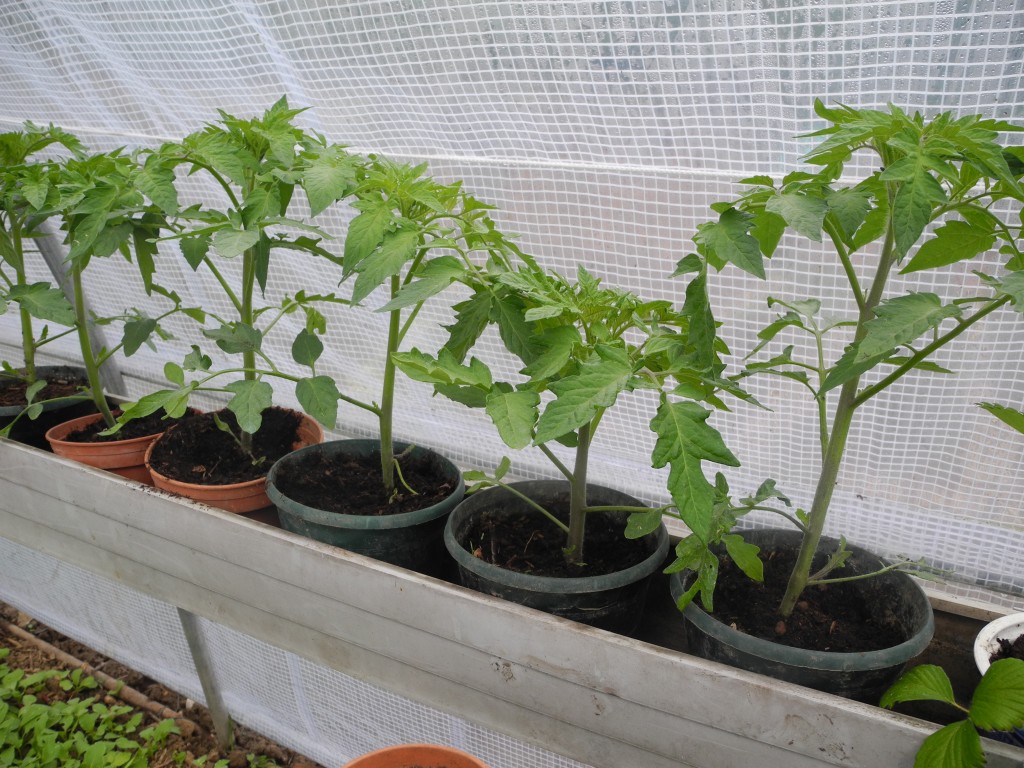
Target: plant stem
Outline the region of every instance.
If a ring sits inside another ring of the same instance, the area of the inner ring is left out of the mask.
[[[397,351],[401,330],[401,310],[394,310],[389,313],[389,327],[384,369],[381,401],[379,411],[380,445],[382,480],[386,496],[390,498],[394,490],[393,420],[396,368],[391,356]],[[399,275],[392,275],[390,282],[390,295],[393,300],[401,287]]]
[[[590,444],[592,437],[592,422],[580,427],[578,431],[578,444],[576,449],[574,469],[570,483],[569,528],[565,553],[567,562],[578,565],[583,563],[583,553],[587,503],[586,496],[587,469]]]
[[[808,582],[812,565],[821,537],[840,468],[849,432],[857,404],[857,390],[861,376],[855,376],[844,383],[841,389],[827,446],[823,457],[821,470],[795,565],[791,573],[786,592],[778,610],[779,616],[789,618]],[[861,307],[853,342],[860,341],[866,334],[866,323],[873,318],[873,310],[881,301],[889,275],[896,258],[893,226],[890,220],[875,277],[868,296]]]
[[[108,428],[115,426],[116,420],[107,404],[100,377],[99,367],[89,333],[89,325],[86,313],[82,279],[82,268],[76,263],[71,269],[76,319],[77,331],[91,395],[95,406],[102,416]]]
[[[240,313],[240,322],[250,327],[254,327],[253,304],[253,296],[255,285],[255,264],[256,254],[254,248],[249,248],[243,252],[242,273],[242,289]],[[244,350],[242,354],[243,358],[243,380],[248,381],[256,381],[256,355],[254,350]],[[248,455],[252,456],[253,444],[253,437],[251,433],[240,429],[240,436],[239,443],[242,450]]]

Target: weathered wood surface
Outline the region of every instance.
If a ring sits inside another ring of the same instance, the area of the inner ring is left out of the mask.
[[[917,745],[934,726],[872,707],[749,674],[673,651],[561,620],[306,539],[254,521],[183,501],[97,471],[0,439],[0,535],[337,670],[599,768],[693,766],[708,768],[835,766],[911,766]],[[990,767],[1020,766],[1018,751],[991,743]]]

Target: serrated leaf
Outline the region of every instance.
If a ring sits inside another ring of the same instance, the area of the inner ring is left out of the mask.
[[[980,402],[977,405],[990,413],[1020,433],[1024,434],[1024,412],[1016,410],[1007,406],[991,403]]]
[[[828,391],[859,375],[890,356],[897,347],[910,343],[932,328],[937,328],[944,319],[961,316],[961,309],[955,304],[943,305],[936,294],[913,293],[890,299],[878,305],[875,310],[876,317],[865,324],[865,334],[860,342],[849,345],[836,365],[828,374],[822,386],[821,392]]]
[[[452,354],[443,348],[439,352],[437,358],[414,349],[404,353],[396,353],[391,356],[394,363],[405,375],[414,380],[437,385],[451,385],[475,387],[488,392],[493,384],[490,371],[478,358],[472,358],[468,366],[456,360]]]
[[[563,325],[547,330],[537,341],[542,350],[529,365],[522,369],[521,373],[528,376],[535,382],[555,375],[564,368],[571,358],[576,345],[581,343],[581,337],[575,326]]]
[[[332,429],[337,423],[338,403],[340,396],[336,383],[331,377],[323,375],[302,379],[296,384],[295,394],[303,410],[323,425]]]
[[[443,326],[449,335],[448,339],[445,344],[445,349],[449,350],[455,359],[461,362],[486,328],[490,321],[492,305],[492,294],[486,290],[480,290],[472,295],[469,299],[454,305],[455,320],[451,325]]]
[[[291,349],[291,353],[294,360],[301,365],[312,367],[322,354],[324,349],[323,343],[315,334],[310,332],[304,328],[298,333],[293,341]]]
[[[896,180],[901,182],[894,201],[891,215],[897,252],[905,256],[917,241],[931,219],[933,208],[947,199],[942,187],[929,171],[933,166],[931,159],[921,151],[899,160],[879,175],[882,180]]]
[[[242,254],[248,249],[253,247],[260,241],[260,230],[246,230],[231,228],[224,228],[214,233],[212,240],[213,247],[223,258],[233,258]]]
[[[631,364],[625,350],[604,346],[597,346],[598,359],[588,361],[581,365],[578,373],[567,376],[552,384],[551,389],[557,397],[547,405],[538,421],[534,443],[540,445],[579,428],[592,420],[600,409],[612,407],[619,393],[625,389],[633,372]]]
[[[491,304],[492,317],[497,324],[500,336],[506,348],[522,360],[527,365],[531,363],[536,354],[536,347],[533,327],[525,319],[525,309],[521,299],[513,292],[500,297]]]
[[[1014,658],[1008,658],[993,662],[975,689],[969,712],[970,719],[979,729],[996,731],[1010,731],[1024,727],[1024,661]]]
[[[675,277],[695,272],[701,271],[704,267],[703,261],[698,254],[689,254],[677,262],[675,270],[671,273],[670,277]]]
[[[786,221],[780,216],[762,209],[754,214],[754,223],[750,230],[750,234],[757,240],[762,254],[770,258],[774,253],[786,229]]]
[[[355,163],[351,157],[342,153],[332,152],[324,152],[307,165],[303,174],[302,184],[309,202],[311,215],[315,216],[349,193],[355,182]]]
[[[857,231],[863,224],[871,208],[870,195],[867,190],[859,187],[849,187],[831,192],[827,197],[829,212],[836,220],[847,242],[851,241]]]
[[[214,329],[203,330],[203,335],[214,340],[219,348],[230,354],[259,351],[262,343],[262,335],[257,329],[242,323],[233,323]]]
[[[992,248],[997,238],[991,229],[979,228],[965,221],[951,221],[935,230],[935,237],[925,241],[905,267],[901,270],[901,274],[940,267],[970,259]]]
[[[939,701],[954,705],[956,701],[950,680],[944,670],[939,666],[928,664],[922,664],[907,671],[885,692],[879,705],[888,709],[899,703],[909,701]]]
[[[235,395],[227,402],[227,408],[235,414],[239,426],[242,430],[251,434],[258,431],[262,422],[262,412],[272,405],[273,389],[269,383],[257,380],[244,380],[230,383],[223,388]]]
[[[75,326],[76,318],[74,310],[61,291],[44,282],[38,282],[27,285],[13,285],[8,293],[9,300],[16,302],[32,316],[42,320],[69,326]]]
[[[982,276],[995,290],[998,295],[1004,295],[1011,298],[1011,305],[1013,309],[1020,313],[1024,314],[1024,271],[1012,272],[1000,279],[995,279]]]
[[[118,423],[122,424],[137,418],[142,418],[164,409],[169,418],[177,418],[185,415],[192,387],[183,387],[173,390],[161,390],[148,394],[132,404],[123,404],[122,413],[118,418]]]
[[[162,165],[152,155],[134,178],[134,182],[140,191],[147,197],[163,212],[172,215],[178,211],[178,195],[174,185],[175,174],[172,168]]]
[[[794,229],[805,237],[817,242],[821,242],[823,221],[828,210],[827,203],[823,199],[804,193],[779,193],[769,198],[765,205],[765,210],[780,216]]]
[[[344,257],[343,276],[347,277],[357,270],[361,261],[374,252],[383,240],[385,233],[393,223],[393,214],[389,205],[383,199],[369,203],[361,203],[359,207],[362,212],[350,222],[344,245]]]
[[[156,320],[149,318],[138,318],[124,322],[123,331],[123,351],[126,356],[131,356],[146,342],[157,328],[157,324]]]
[[[985,758],[979,735],[969,721],[962,721],[947,725],[927,737],[922,744],[915,757],[914,768],[982,768],[985,764]]]
[[[202,353],[198,346],[192,344],[191,351],[184,357],[183,364],[186,369],[192,371],[205,371],[210,369],[212,365],[212,359],[208,356]]]
[[[495,388],[486,397],[485,408],[504,443],[515,450],[527,447],[533,441],[533,428],[537,421],[538,406],[541,401],[537,393],[529,390],[505,391]]]
[[[419,304],[428,298],[442,291],[465,274],[465,268],[459,260],[451,256],[443,256],[426,262],[419,271],[418,279],[404,286],[393,299],[377,311],[388,312]]]
[[[671,402],[666,400],[661,403],[651,423],[651,428],[658,437],[652,455],[652,466],[657,469],[670,465],[668,490],[682,518],[693,533],[706,542],[710,533],[715,490],[703,473],[701,462],[706,460],[730,466],[738,466],[739,462],[726,446],[720,434],[705,423],[711,412],[694,402]]]
[[[420,232],[415,229],[402,229],[385,234],[379,249],[361,259],[357,268],[358,272],[351,300],[356,304],[367,296],[388,278],[399,273],[407,262],[415,256],[420,242]]]
[[[720,261],[732,263],[741,269],[764,280],[765,276],[763,261],[758,241],[748,232],[754,220],[752,216],[732,207],[721,213],[718,221],[700,225],[693,240],[707,249]]]
[[[729,556],[745,575],[755,581],[760,582],[764,581],[763,564],[758,555],[760,548],[743,540],[742,536],[735,534],[730,534],[722,537],[724,545]]]
[[[204,235],[185,237],[179,240],[179,247],[185,260],[194,271],[201,265],[209,250],[210,244],[210,238]]]

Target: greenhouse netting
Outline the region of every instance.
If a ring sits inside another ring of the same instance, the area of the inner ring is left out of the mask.
[[[815,113],[815,100],[864,108],[982,115],[1024,125],[1024,10],[1017,0],[848,2],[844,0],[642,0],[556,2],[405,0],[8,0],[0,5],[0,131],[18,130],[25,121],[62,126],[95,150],[156,148],[220,119],[218,110],[245,118],[260,114],[282,97],[304,110],[296,122],[358,152],[428,165],[430,175],[444,182],[462,180],[466,192],[493,206],[496,224],[545,267],[572,276],[580,265],[605,282],[653,300],[684,301],[685,280],[671,277],[679,260],[693,251],[696,227],[717,216],[710,204],[735,198],[744,178],[797,172],[825,122]],[[857,412],[827,531],[883,553],[923,560],[941,572],[941,590],[1006,607],[1024,607],[1024,438],[975,404],[982,402],[1024,408],[1024,323],[1015,309],[1004,307],[941,352],[936,362],[953,373],[913,372]],[[733,490],[746,494],[770,477],[798,508],[810,505],[820,463],[815,402],[797,381],[755,376],[743,384],[763,407],[733,400],[710,418],[742,465],[723,469]],[[786,236],[763,281],[732,266],[708,275],[713,310],[734,367],[758,344],[757,333],[778,314],[765,299],[821,299],[825,317],[856,314],[842,267],[822,244]],[[233,670],[240,708],[318,760],[331,761],[373,744],[334,738],[311,718],[307,694],[345,719],[347,700],[366,713],[384,705],[353,681],[262,645],[253,651],[282,678],[264,689],[245,689],[244,670]],[[527,450],[510,454],[485,413],[433,395],[430,385],[400,378],[395,437],[442,450],[464,468],[491,469],[508,453],[517,477],[552,477],[547,458]],[[651,469],[653,399],[639,395],[609,412],[592,451],[591,478],[655,503],[666,502],[664,471]],[[379,291],[355,307],[331,307],[319,370],[360,400],[374,400],[387,329]],[[999,272],[1005,260],[995,251],[979,260],[894,277],[890,293],[932,292],[949,301],[984,285],[973,270]],[[131,399],[164,385],[163,363],[188,354],[194,333],[184,322],[170,326],[175,337],[116,361]],[[298,255],[277,262],[267,294],[351,292],[336,266]],[[118,259],[105,259],[86,275],[95,313],[122,314],[136,268]],[[192,305],[216,312],[226,307],[209,278],[172,255],[158,259],[160,280]],[[462,290],[456,286],[427,302],[404,348],[437,351]],[[554,765],[521,744],[472,732],[497,766]],[[322,246],[339,254],[355,210],[341,203],[316,216],[316,225],[334,238]],[[335,434],[369,436],[377,429],[372,413],[342,405]],[[288,315],[265,342],[269,356],[290,361],[289,345],[303,320]],[[518,369],[493,333],[474,351],[509,377]],[[41,559],[25,568],[60,571],[61,591],[88,590],[88,575]],[[0,315],[0,357],[13,358],[20,340],[16,316]],[[8,582],[0,598],[29,606],[35,578]],[[404,702],[396,721],[419,724],[443,716]],[[59,620],[56,607],[46,618],[102,642],[86,617]],[[201,696],[185,662],[171,662],[167,664],[190,695]],[[244,637],[210,626],[213,643],[224,649],[245,644]],[[137,621],[136,631],[163,637],[169,616]],[[71,338],[52,345],[57,360],[75,359]],[[5,565],[32,557],[13,543],[2,554]],[[127,594],[124,609],[142,614],[157,609]],[[97,602],[84,595],[61,609],[88,611]],[[190,190],[198,201],[214,194],[196,176]],[[840,332],[827,342],[834,357],[850,339]],[[432,725],[452,732],[470,725],[444,719]],[[278,386],[278,402],[295,404],[293,389]],[[159,312],[155,298],[142,308]]]

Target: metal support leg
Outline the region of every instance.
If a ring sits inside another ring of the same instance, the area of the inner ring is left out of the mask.
[[[178,608],[179,619],[183,629],[211,716],[218,745],[222,752],[227,752],[233,745],[233,723],[216,683],[213,667],[199,628],[198,617],[182,608]]]

